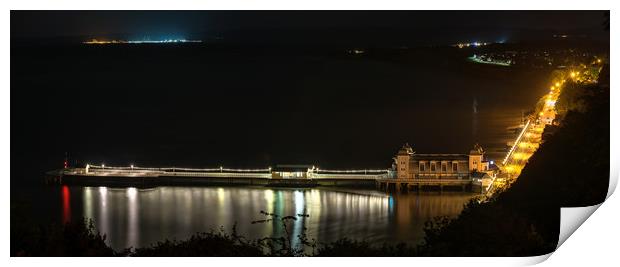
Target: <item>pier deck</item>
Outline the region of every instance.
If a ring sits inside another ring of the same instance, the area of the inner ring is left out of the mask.
[[[107,167],[92,167],[88,168],[69,168],[48,172],[46,176],[46,183],[91,186],[137,186],[194,185],[248,185],[282,187],[344,186],[359,187],[374,187],[380,190],[391,191],[409,191],[431,189],[457,188],[463,190],[471,188],[474,183],[471,179],[399,179],[391,178],[389,171],[374,170],[358,171],[327,171],[323,173],[309,171],[306,178],[275,178],[270,169],[238,170],[220,168],[216,169],[159,168]]]

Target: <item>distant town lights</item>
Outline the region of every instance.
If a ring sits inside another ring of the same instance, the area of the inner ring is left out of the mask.
[[[116,44],[155,44],[178,43],[202,43],[202,40],[198,40],[176,39],[153,40],[111,40],[107,41],[103,40],[91,39],[91,40],[83,42],[83,44],[95,45]]]
[[[471,47],[476,47],[489,45],[490,43],[485,42],[481,42],[475,41],[476,42],[468,43],[460,43],[454,44],[451,46],[460,48]]]

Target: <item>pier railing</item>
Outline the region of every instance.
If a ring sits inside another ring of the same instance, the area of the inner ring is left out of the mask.
[[[313,173],[307,178],[318,179],[366,179],[370,180],[383,179],[388,178],[388,174],[319,174]]]
[[[130,167],[122,167],[98,165],[89,165],[84,168],[71,168],[65,169],[61,172],[66,175],[96,176],[111,177],[119,176],[120,177],[201,177],[224,178],[253,178],[272,179],[272,168],[260,169],[250,169],[214,168],[186,168],[174,167],[156,168],[129,166]],[[314,169],[308,169],[306,179],[330,179],[353,180],[367,180],[386,179],[392,177],[392,171],[387,169],[346,170],[322,170]]]
[[[230,178],[235,178],[239,177],[248,178],[270,178],[272,177],[271,173],[244,173],[222,172],[223,173],[217,172],[205,172],[201,173],[195,172],[167,172],[160,176],[184,177],[207,177]]]

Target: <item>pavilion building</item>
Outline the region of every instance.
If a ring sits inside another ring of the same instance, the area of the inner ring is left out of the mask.
[[[469,154],[422,154],[414,152],[410,145],[405,143],[394,158],[395,162],[394,166],[397,179],[471,179],[482,174],[487,174],[493,177],[496,167],[484,158],[484,151],[481,146],[477,144],[470,150]]]

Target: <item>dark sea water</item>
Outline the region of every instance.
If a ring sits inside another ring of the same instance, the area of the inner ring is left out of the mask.
[[[516,136],[506,128],[520,124],[521,112],[531,109],[547,87],[549,71],[538,69],[520,69],[474,64],[466,60],[469,54],[451,49],[426,49],[385,53],[369,52],[360,57],[349,57],[343,48],[281,47],[277,48],[176,46],[88,47],[76,46],[11,47],[11,205],[42,223],[57,222],[82,216],[94,219],[99,230],[107,234],[110,244],[116,248],[147,245],[165,238],[185,238],[193,233],[223,226],[228,230],[236,221],[241,233],[253,237],[282,234],[278,225],[251,225],[252,220],[261,219],[260,210],[289,215],[304,211],[311,215],[291,226],[297,231],[305,225],[310,236],[324,242],[344,237],[392,242],[401,241],[415,243],[421,241],[423,221],[439,215],[456,216],[471,194],[449,194],[389,195],[371,190],[342,192],[331,189],[296,190],[259,188],[161,187],[146,190],[136,189],[45,187],[42,182],[44,172],[61,167],[66,151],[72,165],[91,163],[113,165],[207,167],[265,167],[277,164],[311,164],[330,169],[371,168],[389,168],[394,154],[403,143],[409,142],[418,153],[467,153],[476,141],[485,148],[490,159],[501,159],[507,142]]]
[[[35,163],[42,171],[60,167],[67,152],[72,164],[103,163],[110,165],[217,167],[265,167],[277,164],[311,164],[326,168],[383,168],[391,166],[391,158],[403,143],[409,142],[417,153],[466,153],[477,141],[490,152],[505,149],[506,141],[514,137],[505,128],[519,124],[522,111],[531,109],[537,100],[548,88],[548,70],[510,68],[471,63],[466,60],[469,53],[454,49],[426,48],[389,52],[371,52],[359,57],[348,56],[346,48],[282,47],[277,48],[188,46],[77,46],[52,47],[17,47],[12,50],[11,64],[12,166],[19,168]],[[13,180],[20,183],[35,175]]]
[[[287,225],[292,239],[302,233],[305,226],[308,238],[328,242],[344,237],[372,242],[376,244],[402,242],[413,244],[420,242],[424,235],[422,230],[425,222],[437,216],[457,216],[463,206],[474,194],[459,192],[398,194],[394,195],[372,190],[323,188],[317,189],[272,189],[260,187],[160,187],[148,189],[92,187],[63,187],[48,187],[45,193],[49,201],[45,205],[57,222],[64,222],[83,217],[92,218],[98,231],[106,234],[108,243],[115,249],[147,246],[166,239],[182,240],[197,232],[218,231],[222,228],[230,233],[235,222],[239,233],[250,238],[258,238],[270,236],[279,237],[287,235],[279,220],[267,223],[254,224],[250,222],[267,218],[260,211],[284,215],[308,214],[310,217],[301,217]]]

